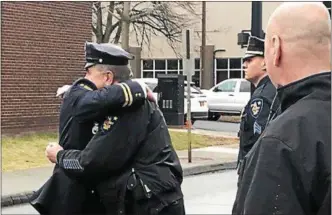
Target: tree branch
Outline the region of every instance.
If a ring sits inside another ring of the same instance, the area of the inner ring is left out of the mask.
[[[130,20],[133,27],[133,31],[137,44],[142,46],[146,43],[149,50],[151,46],[151,37],[152,35],[165,37],[170,47],[176,52],[176,45],[181,39],[182,29],[183,29],[193,24],[193,16],[199,16],[195,9],[196,3],[190,2],[135,2],[135,5],[131,8],[130,15]],[[103,23],[104,25],[105,32],[101,31],[102,37],[102,41],[105,42],[113,41],[116,43],[120,43],[122,28],[121,23],[123,19],[123,2],[115,2],[110,2],[107,7],[107,10],[103,3],[104,11],[108,11],[107,16],[107,21]],[[103,28],[103,24],[99,28],[101,18],[100,13],[100,2],[99,2],[93,4],[93,9],[92,9],[94,17],[92,29],[93,33],[97,36]],[[179,12],[178,8],[182,8]],[[113,16],[116,20],[116,23],[113,18]]]
[[[122,25],[119,25],[114,39],[114,43],[117,44],[118,44],[121,36],[122,29]]]
[[[111,1],[109,4],[107,19],[106,24],[105,32],[103,36],[103,42],[107,42],[108,43],[110,39],[110,36],[113,30],[115,29],[116,25],[113,25],[113,17],[110,12],[114,12],[114,1]]]
[[[96,34],[97,43],[103,42],[102,41],[103,34],[102,29],[102,15],[101,2],[95,2],[94,5],[96,7],[97,13],[96,31],[96,32],[95,36]]]

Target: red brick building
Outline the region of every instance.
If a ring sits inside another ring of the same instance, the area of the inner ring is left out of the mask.
[[[3,134],[56,129],[58,124],[58,117],[60,101],[55,95],[57,88],[65,84],[70,84],[71,82],[84,74],[82,69],[84,65],[84,41],[91,41],[91,2],[73,2],[61,1],[59,2],[1,2],[1,24],[1,126]]]

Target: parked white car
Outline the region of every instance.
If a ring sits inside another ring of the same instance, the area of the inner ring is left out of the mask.
[[[206,119],[208,118],[208,114],[207,97],[206,95],[202,93],[200,89],[191,84],[191,116],[192,120],[202,119]],[[132,79],[136,81],[145,83],[153,92],[154,96],[157,102],[159,100],[158,93],[157,91],[156,93],[156,88],[158,84],[158,79],[156,78],[141,78],[137,79]],[[184,97],[185,95],[184,102],[184,110],[185,118],[186,120],[187,108],[187,98],[186,100],[187,92],[187,83],[185,80]]]
[[[209,90],[204,92],[207,96],[208,107],[209,111],[209,119],[216,120],[220,117],[221,113],[228,114],[237,115],[241,114],[243,109],[250,99],[250,86],[251,86],[250,82],[244,79],[237,79],[228,79],[221,82],[216,85]]]

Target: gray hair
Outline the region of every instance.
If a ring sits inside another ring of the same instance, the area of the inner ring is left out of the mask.
[[[117,82],[121,82],[131,79],[133,75],[131,69],[128,65],[110,65],[102,64],[99,64],[95,65],[95,67],[96,69],[102,72],[110,71],[112,72],[114,76],[114,80],[119,81]]]

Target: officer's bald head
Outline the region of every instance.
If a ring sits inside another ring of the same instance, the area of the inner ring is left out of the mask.
[[[267,70],[271,78],[275,85],[283,85],[303,78],[310,75],[326,70],[330,70],[331,22],[328,10],[321,2],[292,2],[290,3],[284,3],[275,10],[269,19],[266,31],[265,46],[265,56],[267,64]]]

